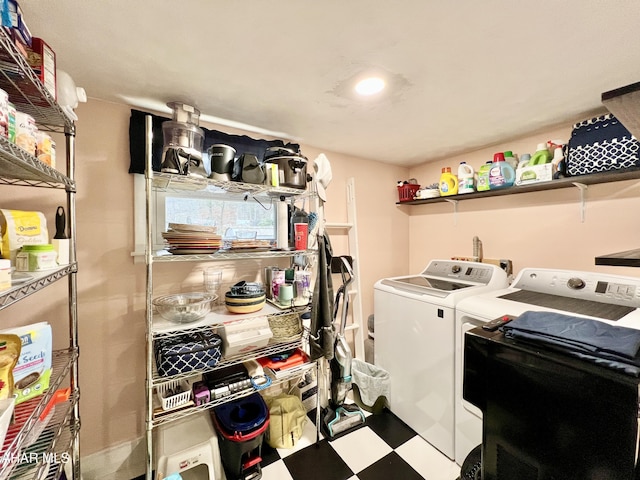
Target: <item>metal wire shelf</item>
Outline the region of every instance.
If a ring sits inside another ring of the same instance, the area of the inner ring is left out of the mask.
[[[248,388],[211,401],[199,406],[192,405],[176,411],[156,414],[153,420],[153,427],[183,418],[198,412],[210,409],[236,399],[250,395],[258,391],[253,388]],[[290,373],[286,373],[276,378],[272,378],[272,386],[274,386],[294,379],[300,377],[309,370],[316,367],[316,362],[310,362],[300,366],[292,368]]]
[[[19,51],[11,38],[10,34],[4,27],[0,32],[0,82],[0,87],[8,93],[10,101],[15,105],[17,109],[32,116],[40,126],[52,131],[74,133],[75,129],[73,122],[56,102],[52,94],[46,89],[25,58]]]
[[[32,451],[34,446],[40,446],[45,443],[51,447],[38,453],[49,452],[57,445],[64,444],[66,441],[56,438],[64,432],[64,428],[59,428],[63,423],[68,423],[69,416],[73,406],[78,401],[77,394],[73,393],[69,400],[56,409],[52,419],[45,429],[32,446],[25,448],[25,442],[33,431],[38,428],[39,418],[51,398],[60,386],[70,370],[71,364],[77,360],[78,352],[71,350],[59,350],[52,353],[52,371],[49,388],[43,395],[32,399],[16,406],[14,414],[15,419],[14,423],[8,430],[4,444],[0,450],[0,480],[8,478],[20,462],[23,453]],[[37,478],[33,472],[25,478]],[[64,452],[69,450],[68,444]],[[26,475],[22,471],[19,475]],[[74,437],[78,432],[73,432]],[[48,430],[52,431],[44,435]],[[61,406],[66,404],[66,408]],[[77,428],[73,426],[73,431]]]
[[[22,299],[42,289],[73,272],[77,272],[77,264],[73,263],[54,270],[43,272],[28,272],[32,279],[4,291],[0,292],[0,310],[5,308]]]
[[[152,185],[155,190],[182,192],[189,191],[207,194],[224,193],[241,195],[270,197],[291,196],[301,197],[314,195],[309,190],[285,187],[273,187],[268,185],[254,184],[230,181],[221,181],[207,178],[195,177],[158,172],[154,172]]]

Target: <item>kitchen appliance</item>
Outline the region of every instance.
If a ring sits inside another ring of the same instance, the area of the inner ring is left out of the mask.
[[[464,342],[466,332],[504,315],[518,316],[527,311],[548,311],[589,318],[621,326],[640,328],[640,279],[636,278],[577,271],[531,268],[524,268],[509,288],[484,293],[462,300],[456,307],[456,363],[455,418],[455,459],[458,464],[462,463],[471,450],[482,442],[482,411],[463,398]]]
[[[265,152],[263,159],[263,163],[277,165],[280,186],[288,187],[292,188],[305,189],[307,183],[310,179],[307,174],[307,167],[308,159],[298,152],[291,149],[280,147],[270,147]]]
[[[420,274],[383,279],[374,285],[374,308],[376,337],[375,364],[388,372],[391,379],[389,401],[389,409],[421,436],[448,457],[454,457],[454,354],[455,310],[458,302],[464,298],[484,292],[508,287],[507,273],[495,265],[475,262],[444,260],[432,260]]]
[[[221,181],[230,181],[234,166],[234,160],[236,151],[232,146],[221,144],[215,144],[210,146],[207,151],[209,158],[211,172],[209,178]]]
[[[482,410],[484,419],[483,438],[480,459],[473,453],[475,471],[480,466],[482,479],[551,479],[574,480],[597,479],[636,480],[636,450],[638,427],[638,367],[630,367],[632,374],[601,361],[590,361],[578,356],[568,354],[556,345],[551,346],[542,342],[531,343],[509,338],[500,331],[487,332],[484,325],[468,331],[465,340],[465,375],[464,398]],[[595,337],[594,325],[584,325],[590,321],[562,314],[561,324],[572,324],[564,333],[583,332],[585,341],[630,338],[628,331],[618,332],[616,326],[603,325]],[[543,324],[558,315],[547,312],[529,312],[529,318],[537,317]],[[510,326],[525,318],[521,315]],[[462,478],[476,478],[464,474]]]
[[[205,177],[207,176],[202,160],[202,152],[204,137],[204,131],[198,127],[200,111],[191,106],[178,102],[170,102],[166,105],[173,109],[172,120],[163,122],[162,127],[164,144],[162,158],[161,171],[167,173]]]

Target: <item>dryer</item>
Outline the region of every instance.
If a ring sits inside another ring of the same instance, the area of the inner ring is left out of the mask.
[[[374,312],[376,339],[375,350],[375,364],[390,373],[390,393],[389,404],[391,411],[417,432],[421,436],[449,458],[454,459],[454,408],[455,308],[460,299],[492,290],[505,288],[508,284],[506,273],[496,265],[473,262],[442,260],[432,260],[421,274],[383,279],[374,285]]]
[[[471,450],[482,442],[482,415],[479,409],[463,399],[464,345],[465,332],[503,315],[519,316],[526,311],[551,311],[598,320],[620,326],[640,329],[640,279],[637,278],[578,271],[531,268],[524,268],[518,275],[510,287],[477,295],[460,301],[456,306],[455,337],[456,362],[455,383],[455,460],[460,466]]]

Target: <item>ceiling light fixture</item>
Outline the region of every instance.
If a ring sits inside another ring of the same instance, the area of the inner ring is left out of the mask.
[[[370,96],[378,93],[382,91],[385,87],[385,82],[383,78],[377,77],[368,77],[358,82],[355,86],[355,90],[359,95],[366,96]]]

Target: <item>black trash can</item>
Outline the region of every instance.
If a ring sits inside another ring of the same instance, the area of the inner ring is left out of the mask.
[[[268,410],[264,401],[259,393],[255,393],[249,396],[234,400],[214,408],[211,413],[214,426],[217,432],[221,459],[228,480],[243,480],[248,477],[257,480],[261,478],[261,448],[265,432],[269,424]]]

